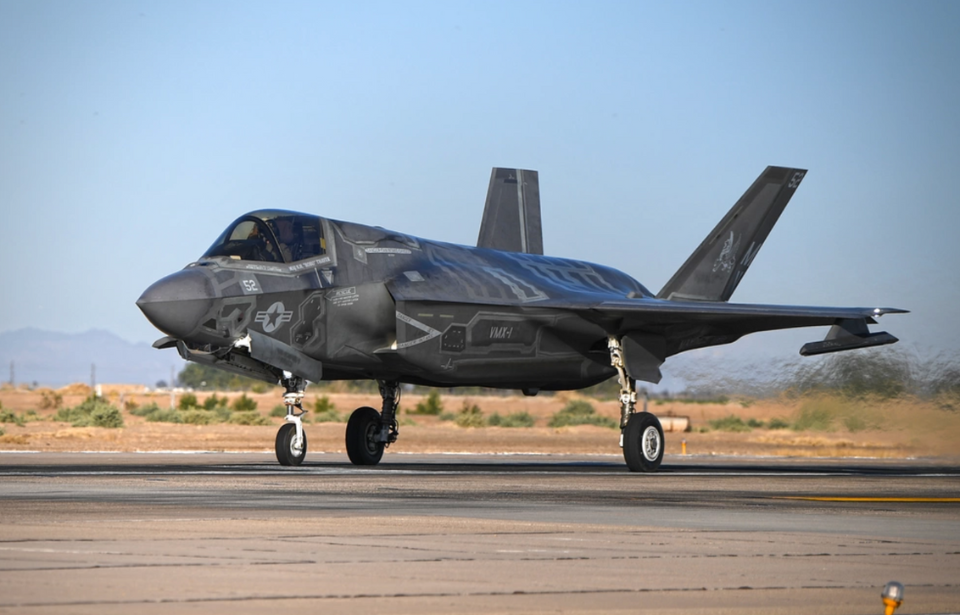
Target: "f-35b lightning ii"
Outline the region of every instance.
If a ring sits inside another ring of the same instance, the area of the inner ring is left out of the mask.
[[[136,302],[148,319],[167,336],[153,344],[158,348],[176,347],[182,358],[285,386],[286,421],[276,436],[276,454],[281,465],[301,464],[308,447],[300,416],[306,383],[324,380],[373,379],[379,383],[381,410],[365,407],[354,410],[346,426],[346,449],[353,464],[374,466],[399,435],[397,415],[402,382],[440,387],[471,386],[518,389],[531,396],[541,390],[577,390],[617,376],[620,384],[621,444],[627,465],[631,471],[656,471],[664,454],[664,434],[656,416],[637,410],[637,381],[659,382],[661,364],[670,356],[693,349],[729,343],[753,332],[811,326],[831,326],[824,340],[803,345],[799,353],[809,355],[895,343],[894,335],[867,330],[878,316],[905,311],[888,308],[848,308],[734,304],[727,302],[807,171],[800,169],[768,166],[657,295],[619,270],[586,262],[543,256],[538,177],[536,171],[496,168],[492,172],[477,247],[425,240],[401,233],[289,211],[263,210],[243,215],[231,224],[198,261],[150,286]]]

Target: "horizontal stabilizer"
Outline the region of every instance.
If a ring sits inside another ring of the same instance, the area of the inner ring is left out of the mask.
[[[842,320],[832,326],[824,340],[819,342],[811,342],[804,345],[800,351],[800,355],[807,356],[892,344],[898,342],[898,338],[886,332],[869,333],[865,319],[858,319],[854,320]]]
[[[492,171],[477,246],[483,248],[542,255],[543,251],[538,173],[530,170],[495,168]]]
[[[769,166],[758,178],[657,295],[660,299],[692,301],[728,301],[787,204],[806,174],[806,170],[800,169]]]

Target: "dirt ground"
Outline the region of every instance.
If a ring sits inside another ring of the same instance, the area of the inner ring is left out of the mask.
[[[861,408],[882,422],[852,431],[841,426],[815,431],[758,428],[745,433],[712,429],[709,422],[733,415],[745,420],[754,419],[767,423],[776,417],[792,423],[807,401],[784,399],[721,403],[650,402],[648,408],[664,422],[668,454],[682,454],[684,442],[687,455],[711,455],[910,458],[917,457],[960,457],[960,417],[929,402],[895,400]],[[19,426],[12,422],[1,424],[0,451],[266,451],[273,450],[275,433],[283,419],[271,418],[271,426],[220,424],[202,426],[151,422],[123,411],[125,427],[117,429],[78,427],[51,420],[57,409],[44,406],[44,392],[50,398],[50,389],[31,390],[6,388],[0,390],[1,409],[20,415],[32,410],[42,419]],[[441,395],[445,412],[457,413],[465,403],[478,405],[485,415],[527,412],[537,420],[534,428],[463,428],[437,417],[408,414],[423,397],[405,394],[401,404],[401,438],[389,451],[417,453],[428,452],[618,454],[618,430],[592,426],[547,428],[548,419],[578,394],[570,393],[532,397]],[[164,408],[171,406],[171,393],[145,392],[141,386],[103,385],[103,395],[117,407],[154,403]],[[310,453],[344,453],[344,423],[306,424]],[[344,418],[358,406],[380,407],[380,396],[308,391],[304,406],[311,409],[316,398],[325,394]],[[88,386],[77,384],[57,390],[64,407],[76,406],[92,393]],[[282,389],[276,388],[262,394],[249,394],[264,417],[281,401]],[[618,402],[589,399],[599,415],[618,418]],[[241,393],[219,393],[233,401]],[[211,393],[195,393],[201,403]]]

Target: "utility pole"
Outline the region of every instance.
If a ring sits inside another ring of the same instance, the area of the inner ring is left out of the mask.
[[[92,363],[91,366],[90,386],[93,391],[93,395],[99,397],[96,393],[97,388],[96,387],[96,368],[95,363]]]
[[[10,384],[12,388],[15,387],[15,364],[13,360],[11,360],[10,365]]]

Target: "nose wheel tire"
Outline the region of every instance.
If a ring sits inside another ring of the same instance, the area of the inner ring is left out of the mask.
[[[347,424],[345,442],[348,456],[353,465],[375,465],[379,463],[384,451],[384,443],[379,440],[381,429],[381,414],[371,407],[360,407],[352,413]]]
[[[281,426],[277,434],[276,441],[276,455],[279,462],[282,466],[300,465],[305,457],[307,449],[307,437],[304,431],[301,443],[296,442],[296,426],[290,422]]]
[[[623,454],[628,467],[633,472],[655,472],[661,464],[664,452],[664,434],[660,423],[656,416],[647,412],[631,414],[623,431]]]

